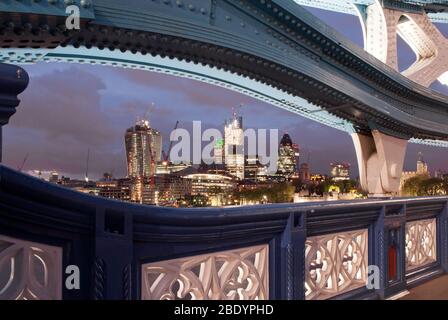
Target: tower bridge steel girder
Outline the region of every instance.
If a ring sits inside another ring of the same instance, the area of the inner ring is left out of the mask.
[[[410,81],[346,40],[333,30],[296,4],[277,0],[215,1],[191,0],[188,4],[181,1],[140,1],[96,0],[90,3],[92,12],[83,17],[81,31],[65,31],[60,16],[44,13],[39,6],[42,2],[24,1],[10,1],[23,7],[16,11],[11,7],[1,13],[0,45],[2,62],[19,63],[30,63],[38,61],[61,61],[106,64],[121,67],[129,67],[162,72],[189,77],[239,91],[344,131],[371,136],[375,130],[398,139],[440,144],[448,146],[448,104],[445,97]],[[382,193],[395,192],[384,181]],[[376,153],[381,156],[380,146],[376,143]]]
[[[448,23],[448,1],[444,0],[429,1],[419,0],[400,0],[388,0],[390,1],[381,0],[382,3],[391,8],[399,9],[408,12],[426,12],[431,21],[435,23]],[[292,0],[300,5],[310,7],[351,15],[358,15],[357,8],[364,7],[374,4],[376,0]]]
[[[416,61],[407,69],[402,73],[408,78],[424,86],[428,87],[435,81],[448,71],[448,41],[442,34],[433,24],[424,12],[414,13],[383,6],[379,1],[367,7],[365,13],[360,15],[363,28],[364,42],[365,50],[386,64],[398,71],[398,63],[397,34],[410,46],[416,56]]]

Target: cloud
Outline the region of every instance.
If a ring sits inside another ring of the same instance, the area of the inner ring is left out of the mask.
[[[87,149],[91,148],[92,160],[92,170],[98,173],[114,165],[115,159],[124,153],[122,149],[123,129],[119,130],[113,124],[113,116],[101,108],[101,94],[106,88],[102,80],[97,76],[77,66],[72,66],[66,70],[57,70],[41,76],[31,77],[29,88],[21,95],[21,103],[5,131],[5,162],[16,168],[26,153],[29,153],[28,167],[42,169],[55,169],[66,173],[78,174],[84,171],[85,166]]]
[[[330,161],[347,161],[351,163],[353,176],[357,175],[355,152],[351,139],[347,134],[303,118],[284,110],[224,88],[193,80],[158,73],[96,66],[45,63],[26,67],[31,77],[29,88],[21,95],[22,101],[9,125],[4,128],[4,153],[5,163],[15,168],[20,165],[27,153],[29,154],[25,169],[54,169],[73,176],[82,176],[85,172],[87,149],[90,148],[90,173],[98,177],[105,171],[113,170],[116,176],[125,176],[126,165],[123,134],[133,124],[137,116],[143,116],[148,110],[152,125],[162,132],[166,149],[169,135],[177,119],[181,121],[180,127],[190,129],[192,120],[202,120],[204,128],[216,127],[222,130],[223,121],[230,116],[232,109],[241,103],[245,105],[240,111],[243,115],[245,128],[279,128],[279,135],[287,131],[294,141],[301,146],[302,161],[306,161],[311,152],[311,171],[328,173]],[[310,9],[316,15],[362,47],[362,32],[356,17]],[[405,169],[414,171],[417,152],[423,151],[431,169],[447,168],[448,149],[409,145]],[[400,43],[400,57],[405,64],[414,58],[407,48]],[[448,88],[437,82],[432,87],[446,94]],[[444,34],[448,34],[446,24],[439,27]]]
[[[101,101],[100,91],[106,89],[102,81],[96,76],[73,66],[66,71],[56,71],[48,75],[30,79],[30,85],[21,97],[21,103],[16,114],[11,120],[11,126],[22,128],[34,129],[46,134],[46,138],[52,140],[71,139],[75,142],[98,144],[105,143],[110,140],[110,136],[114,131],[108,120],[98,107]]]
[[[136,85],[154,90],[160,90],[169,94],[177,94],[182,96],[184,102],[206,109],[228,108],[235,107],[241,104],[245,104],[262,103],[252,97],[239,94],[231,90],[214,85],[199,81],[175,76],[158,73],[153,73],[141,70],[132,70],[127,69],[115,71],[118,75],[124,79]]]

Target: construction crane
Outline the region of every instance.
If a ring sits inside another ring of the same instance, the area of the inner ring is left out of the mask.
[[[22,172],[24,166],[28,158],[29,154],[30,153],[27,153],[24,158],[21,164],[18,168],[18,171],[21,172]]]
[[[163,162],[165,166],[168,166],[170,154],[173,145],[173,141],[170,141],[170,142],[167,154],[165,151],[162,151],[163,155]],[[177,129],[180,122],[178,121],[177,120],[174,128],[174,132]]]

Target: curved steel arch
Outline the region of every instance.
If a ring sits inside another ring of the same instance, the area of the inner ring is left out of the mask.
[[[276,0],[236,0],[142,1],[96,0],[81,8],[82,26],[80,31],[64,31],[65,16],[49,10],[47,2],[12,1],[6,9],[4,3],[0,7],[4,26],[0,33],[1,57],[4,62],[34,62],[40,60],[51,61],[55,60],[92,62],[168,70],[178,75],[195,73],[198,79],[217,84],[228,86],[323,123],[350,132],[354,131],[370,134],[371,129],[379,129],[387,134],[402,138],[448,145],[448,105],[446,97],[410,81],[347,41],[336,32],[294,3]],[[194,72],[183,61],[197,63],[228,72],[211,75],[208,67],[198,67]],[[183,69],[175,70],[166,61],[177,58]],[[163,57],[161,66],[151,66],[154,57]],[[59,9],[64,10],[64,3],[56,2]],[[327,111],[318,113],[314,105]],[[274,87],[269,95],[263,90]],[[241,82],[250,83],[245,89]],[[229,72],[236,76],[228,77]]]

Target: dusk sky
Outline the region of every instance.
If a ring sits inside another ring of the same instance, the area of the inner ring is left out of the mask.
[[[162,132],[166,149],[168,144],[169,134],[178,119],[182,128],[190,128],[193,120],[201,120],[204,126],[223,129],[223,121],[231,115],[233,107],[244,104],[240,112],[244,118],[244,128],[278,128],[281,134],[288,131],[294,141],[301,146],[302,161],[310,159],[312,172],[328,173],[330,161],[344,161],[352,164],[352,176],[357,177],[357,168],[354,148],[349,135],[270,105],[229,90],[182,78],[147,72],[97,66],[55,63],[40,63],[24,66],[30,76],[30,85],[21,96],[22,103],[8,125],[4,129],[4,158],[6,165],[16,168],[21,164],[25,156],[29,154],[24,170],[55,170],[65,175],[78,178],[84,176],[87,151],[90,147],[90,177],[97,178],[105,172],[111,172],[118,177],[126,176],[126,162],[124,146],[124,131],[135,123],[136,118],[148,113],[152,126]],[[431,171],[439,169],[448,170],[448,149],[409,144],[404,170],[414,170],[418,152],[423,153]],[[308,9],[357,44],[362,46],[362,33],[357,17]],[[410,65],[416,56],[400,40],[400,71]],[[448,95],[448,88],[437,82],[432,88]],[[444,35],[448,37],[448,25],[439,26]]]

